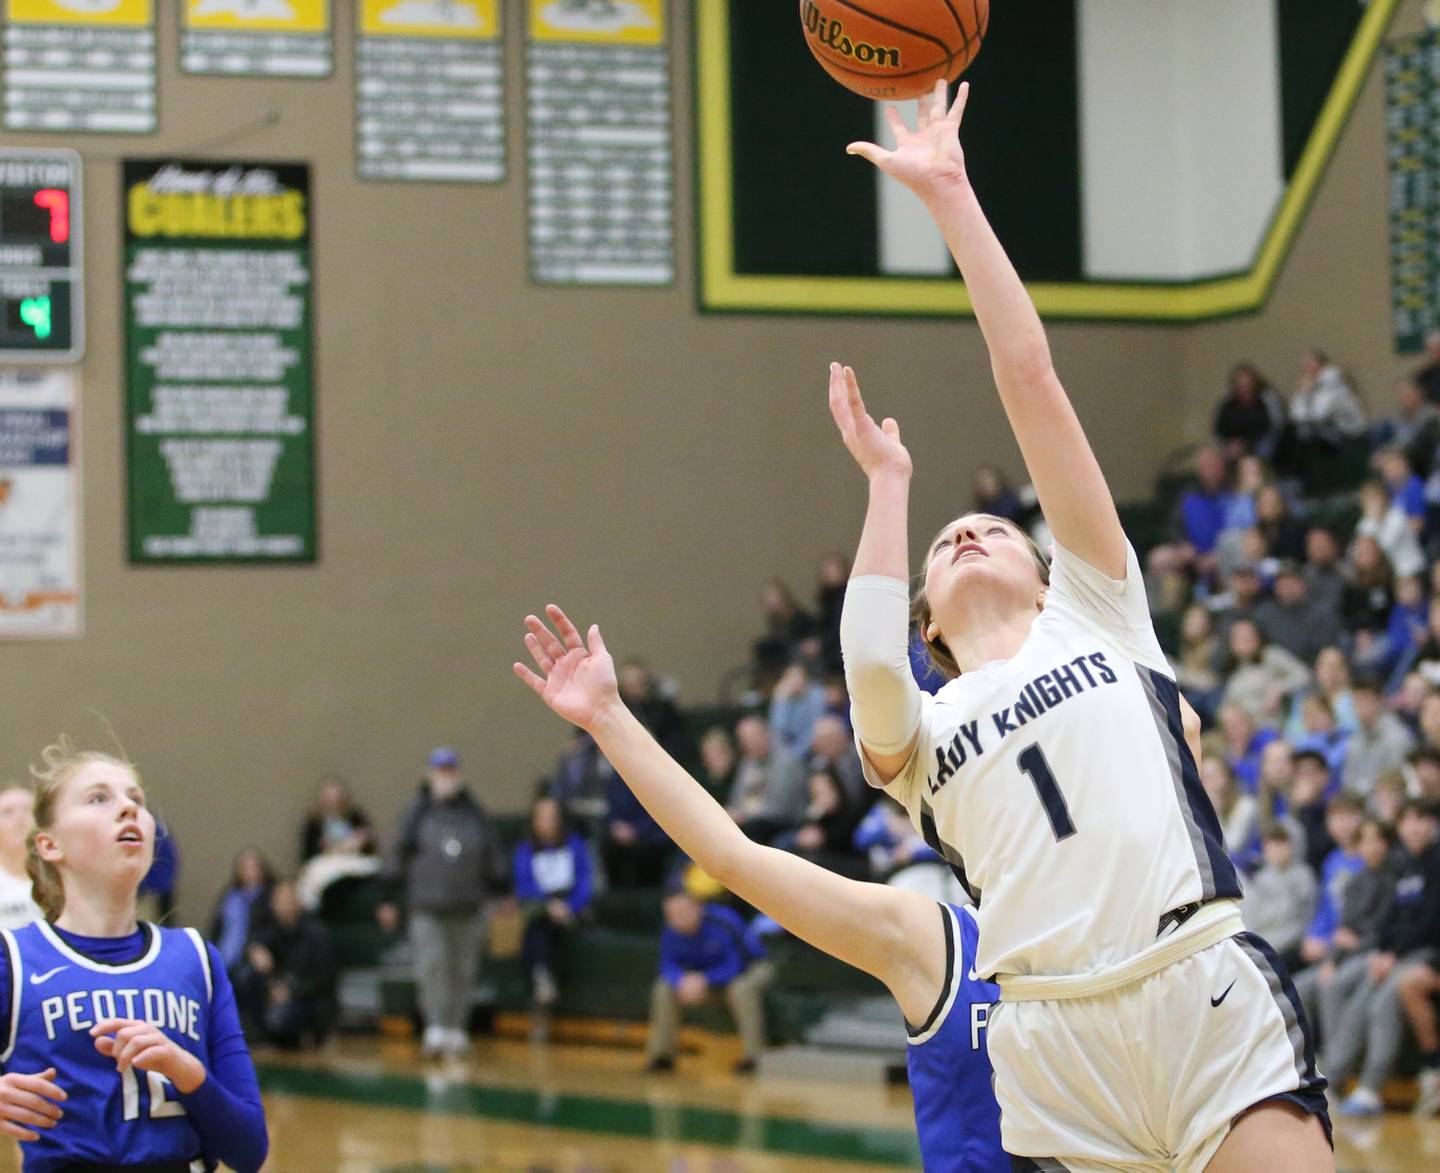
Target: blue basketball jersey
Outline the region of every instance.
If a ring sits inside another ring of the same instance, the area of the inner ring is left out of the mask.
[[[988,1055],[986,1028],[990,1009],[1000,998],[999,986],[979,979],[973,971],[979,930],[971,908],[940,905],[946,933],[946,980],[931,1016],[917,1031],[910,1032],[907,1062],[923,1166],[927,1173],[1010,1173],[1011,1160],[1000,1144],[1000,1111],[993,1089],[993,1071]]]
[[[186,1160],[197,1172],[207,1169],[199,1136],[190,1124],[173,1084],[157,1073],[134,1070],[118,1074],[113,1061],[97,1051],[89,1031],[96,1022],[115,1017],[148,1021],[209,1067],[207,1036],[213,983],[207,946],[197,931],[143,926],[148,945],[136,961],[111,966],[73,950],[44,920],[2,934],[11,974],[11,999],[8,1036],[0,1061],[2,1071],[33,1074],[55,1067],[57,1083],[68,1093],[63,1119],[34,1142],[22,1143],[26,1173],[40,1173],[76,1162],[131,1165]]]

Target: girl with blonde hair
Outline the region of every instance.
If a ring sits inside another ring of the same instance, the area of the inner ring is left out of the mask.
[[[136,1169],[151,1173],[188,1173],[223,1163],[241,1173],[260,1169],[268,1144],[256,1078],[238,1020],[233,990],[217,953],[195,930],[161,928],[136,920],[137,890],[154,857],[156,825],[135,767],[111,755],[74,749],[63,741],[44,750],[35,778],[35,824],[29,839],[28,868],[44,918],[0,936],[0,1131],[21,1140],[26,1173]]]

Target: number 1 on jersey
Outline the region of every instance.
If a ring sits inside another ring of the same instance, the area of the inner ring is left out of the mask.
[[[1021,769],[1033,782],[1057,841],[1061,841],[1075,834],[1076,828],[1071,818],[1066,801],[1041,747],[1036,742],[1022,751],[1017,758]]]

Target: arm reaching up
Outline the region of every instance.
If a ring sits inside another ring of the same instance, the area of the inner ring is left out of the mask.
[[[853,368],[831,363],[828,405],[846,448],[868,479],[869,495],[866,516],[843,607],[840,634],[853,720],[867,758],[883,782],[891,782],[911,757],[918,734],[922,701],[909,666],[908,497],[913,467],[895,419],[886,418],[878,425],[867,411]]]
[[[969,182],[959,134],[970,86],[963,82],[954,103],[947,105],[945,84],[941,81],[930,99],[922,100],[917,129],[910,130],[892,106],[885,111],[897,145],[893,151],[867,141],[850,144],[848,152],[865,158],[917,194],[939,226],[966,283],[979,325],[988,344],[997,390],[1045,514],[1058,543],[1113,580],[1126,575],[1126,544],[1111,494],[1078,419],[1054,369],[1043,325],[1025,288],[988,221]]]
[[[539,672],[515,662],[513,671],[557,714],[587,731],[652,816],[691,858],[725,887],[812,945],[875,976],[891,990],[910,1022],[922,1021],[933,1005],[946,971],[944,932],[933,902],[917,894],[847,879],[789,854],[751,842],[703,787],[657,744],[620,700],[613,662],[595,625],[584,640],[563,611],[552,605],[545,610],[553,629],[534,615],[527,617],[525,644]]]

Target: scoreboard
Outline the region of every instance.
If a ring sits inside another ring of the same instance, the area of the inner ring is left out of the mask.
[[[79,154],[69,150],[0,149],[0,363],[76,362],[83,352],[82,166]]]

